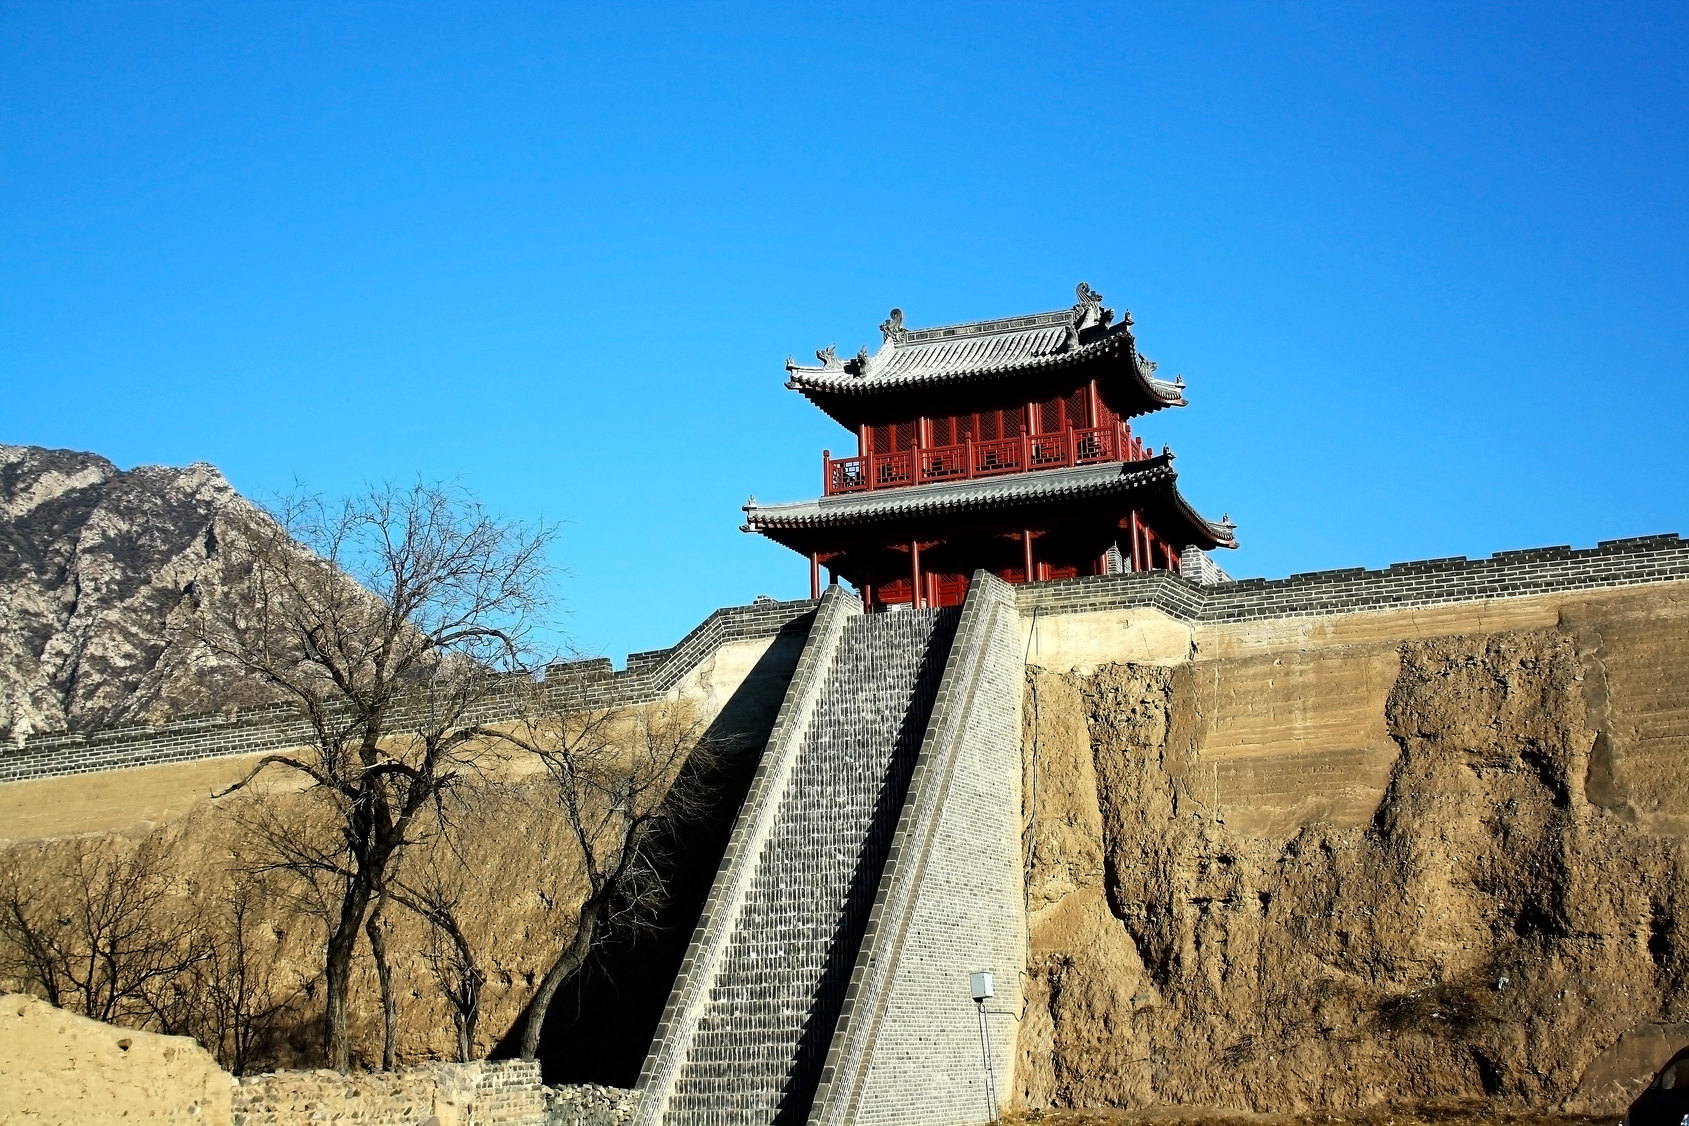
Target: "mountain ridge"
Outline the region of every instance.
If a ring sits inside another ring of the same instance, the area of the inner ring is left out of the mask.
[[[224,599],[241,594],[221,547],[267,514],[244,499],[210,463],[197,462],[183,468],[147,464],[123,471],[101,454],[0,443],[0,738],[19,743],[34,733],[93,730],[119,723],[148,722],[268,702],[269,697],[234,662],[209,655],[180,634],[190,598]]]

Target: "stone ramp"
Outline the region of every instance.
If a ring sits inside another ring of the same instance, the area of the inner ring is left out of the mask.
[[[957,609],[863,615],[836,589],[824,602],[723,866],[641,1079],[640,1126],[771,1126],[805,1122],[855,962],[959,616]]]

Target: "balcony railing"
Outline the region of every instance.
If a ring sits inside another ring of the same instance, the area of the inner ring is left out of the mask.
[[[1068,430],[1055,434],[1031,435],[996,440],[966,441],[962,444],[887,454],[832,458],[828,450],[823,453],[825,495],[839,495],[918,484],[980,478],[1030,470],[1065,467],[1113,461],[1142,460],[1152,456],[1124,424]]]

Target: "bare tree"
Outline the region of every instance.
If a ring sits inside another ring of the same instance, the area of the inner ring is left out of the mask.
[[[262,919],[261,905],[277,901],[272,889],[238,869],[202,898],[198,908],[213,921],[206,958],[198,965],[194,983],[198,1038],[211,1048],[232,1074],[245,1074],[270,1039],[280,1018],[291,1008],[303,982],[286,982],[276,957],[281,938],[277,930]]]
[[[529,1006],[521,1040],[521,1056],[533,1059],[549,1007],[560,986],[581,968],[602,937],[615,926],[649,918],[662,893],[656,829],[667,822],[695,819],[707,798],[707,777],[720,749],[704,737],[705,725],[686,702],[663,701],[633,713],[587,710],[538,717],[511,735],[543,762],[551,783],[550,792],[577,846],[586,895],[554,961],[542,979]]]
[[[278,506],[274,522],[254,516],[246,535],[226,548],[252,596],[243,606],[203,599],[189,629],[194,639],[211,651],[233,659],[270,686],[308,721],[315,743],[298,754],[267,754],[248,776],[223,793],[244,789],[268,769],[289,772],[328,811],[339,840],[303,849],[338,880],[338,901],[324,949],[324,1053],[331,1067],[349,1068],[349,993],[354,949],[422,815],[480,772],[505,740],[502,727],[481,722],[492,700],[522,692],[530,632],[549,597],[551,574],[543,556],[553,531],[496,520],[456,488],[417,485],[408,488],[378,487],[336,506],[307,495]]]
[[[181,982],[207,952],[203,928],[172,899],[168,839],[155,834],[130,847],[119,841],[78,839],[60,848],[10,854],[0,875],[0,967],[26,987],[37,989],[53,1004],[107,1023],[157,1024],[178,1032]]]
[[[433,976],[452,1010],[459,1060],[466,1063],[475,1059],[475,1040],[480,1009],[481,990],[487,979],[465,927],[461,911],[464,894],[462,867],[450,875],[437,868],[429,868],[415,884],[396,883],[390,890],[390,897],[420,917],[429,927],[429,941],[422,951]]]

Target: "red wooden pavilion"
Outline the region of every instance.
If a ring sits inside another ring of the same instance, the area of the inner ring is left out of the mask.
[[[858,588],[868,609],[958,604],[975,569],[984,567],[1011,583],[1160,568],[1177,571],[1216,547],[1235,547],[1234,524],[1203,519],[1179,494],[1169,448],[1156,455],[1134,434],[1128,420],[1185,402],[1183,379],[1159,380],[1155,364],[1137,352],[1129,313],[1117,324],[1099,295],[1082,282],[1072,309],[926,329],[908,329],[895,308],[882,326],[883,346],[841,362],[832,347],[818,351],[819,367],[787,362],[788,384],[857,436],[856,454],[837,458],[823,450],[823,496],[780,506],[747,502],[745,531],[754,531],[809,557],[812,596],[819,596],[821,567]]]

